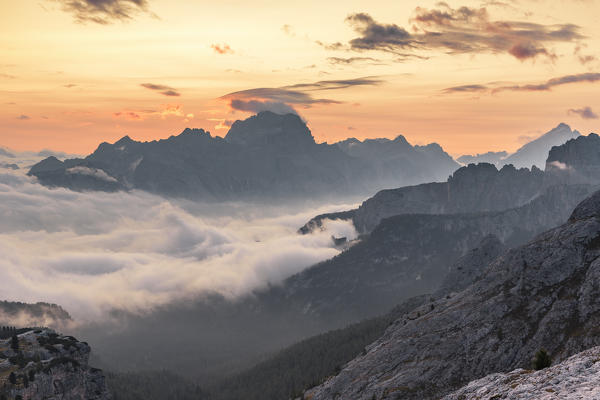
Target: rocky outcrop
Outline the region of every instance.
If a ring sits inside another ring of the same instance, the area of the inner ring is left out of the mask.
[[[90,347],[70,336],[61,336],[50,329],[28,331],[17,336],[18,347],[14,344],[15,339],[0,340],[0,394],[9,399],[14,399],[18,397],[29,400],[108,400],[113,399],[106,387],[102,371],[88,366]]]
[[[493,374],[472,382],[452,394],[445,396],[442,400],[466,400],[509,399],[534,400],[551,400],[556,399],[567,400],[600,399],[600,347],[595,347],[579,353],[552,367],[538,371],[534,371],[527,369],[519,369],[506,373]]]
[[[344,195],[366,195],[382,188],[435,180],[439,174],[446,176],[459,166],[438,145],[412,146],[407,143],[402,154],[387,156],[388,148],[395,149],[390,140],[368,156],[355,156],[345,152],[343,146],[316,143],[306,124],[295,114],[280,115],[269,112],[262,112],[243,121],[235,121],[225,138],[215,137],[201,129],[186,129],[179,135],[152,142],[137,142],[126,136],[113,144],[101,143],[96,151],[83,159],[69,159],[62,161],[52,156],[33,166],[29,172],[45,185],[66,187],[75,190],[100,190],[107,191],[139,189],[162,195],[207,200],[237,200],[330,197]],[[385,157],[376,157],[378,153],[386,153]]]
[[[347,364],[340,374],[307,393],[306,397],[314,400],[339,398],[364,399],[412,399],[439,398],[475,379],[497,372],[509,371],[518,368],[528,368],[535,352],[544,347],[557,362],[586,349],[600,344],[600,289],[597,284],[600,276],[600,191],[596,193],[577,207],[567,223],[544,233],[525,245],[510,251],[490,264],[481,278],[459,294],[442,298],[425,305],[398,319],[383,336],[369,347],[367,352]]]

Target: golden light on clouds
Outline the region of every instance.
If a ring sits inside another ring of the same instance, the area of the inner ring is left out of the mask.
[[[75,0],[27,0],[0,4],[2,22],[0,76],[0,145],[20,150],[50,148],[79,153],[91,152],[101,141],[113,141],[127,134],[135,139],[148,140],[167,137],[189,126],[210,130],[213,134],[224,135],[230,123],[261,109],[294,110],[306,119],[316,139],[329,142],[348,137],[393,137],[402,132],[412,143],[438,142],[452,154],[515,149],[521,144],[520,137],[537,135],[564,121],[585,133],[598,129],[600,79],[591,79],[600,72],[600,29],[595,21],[600,5],[597,1],[528,0],[499,2],[453,1],[442,4],[435,1],[421,1],[418,5],[395,1],[307,1],[302,4],[261,0],[253,2],[225,1],[207,5],[188,1]],[[566,79],[563,83],[541,86],[573,75],[589,79]]]

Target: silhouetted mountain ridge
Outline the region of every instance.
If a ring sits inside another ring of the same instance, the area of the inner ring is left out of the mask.
[[[179,135],[152,142],[137,142],[126,136],[114,143],[103,143],[90,155],[83,159],[59,160],[51,157],[33,166],[29,174],[37,177],[42,184],[50,186],[61,186],[76,190],[117,190],[140,189],[163,195],[208,200],[225,200],[352,195],[368,193],[380,188],[433,180],[447,176],[459,165],[437,145],[413,146],[404,141],[399,152],[395,141],[383,140],[382,145],[365,155],[355,154],[342,145],[317,144],[306,124],[295,114],[280,115],[270,112],[262,112],[243,121],[236,121],[224,138],[214,137],[202,129],[186,129]],[[357,147],[370,146],[358,141]]]

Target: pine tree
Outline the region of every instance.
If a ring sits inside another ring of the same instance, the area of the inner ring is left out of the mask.
[[[551,366],[551,359],[547,352],[543,349],[540,349],[535,355],[534,359],[533,360],[533,368],[536,370],[541,370],[543,369]]]
[[[19,341],[17,336],[15,335],[13,335],[11,341],[11,347],[15,352],[19,350]]]

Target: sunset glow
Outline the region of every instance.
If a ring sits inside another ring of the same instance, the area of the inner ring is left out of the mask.
[[[412,144],[438,143],[452,155],[499,150],[512,150],[564,121],[585,134],[598,129],[600,66],[597,49],[600,44],[600,28],[596,21],[600,6],[597,1],[528,0],[480,3],[476,1],[450,2],[351,1],[259,2],[220,1],[215,3],[162,0],[107,2],[104,10],[94,9],[85,1],[26,0],[1,4],[0,69],[0,146],[21,150],[57,149],[87,155],[102,141],[114,141],[127,134],[138,141],[164,138],[190,127],[204,128],[214,135],[224,135],[232,121],[246,117],[264,108],[295,109],[307,122],[317,140],[330,142],[349,137],[365,138],[405,136]]]

